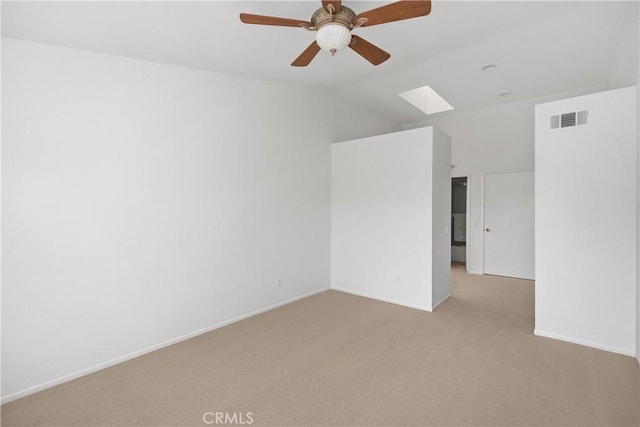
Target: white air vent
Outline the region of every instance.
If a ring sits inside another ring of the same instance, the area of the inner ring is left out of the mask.
[[[564,113],[550,116],[550,129],[562,129],[572,127],[580,126],[589,124],[589,110],[584,110],[578,111]]]

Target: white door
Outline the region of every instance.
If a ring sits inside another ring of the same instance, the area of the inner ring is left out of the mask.
[[[511,172],[486,174],[484,181],[484,273],[488,274],[530,279],[534,279],[534,172]]]

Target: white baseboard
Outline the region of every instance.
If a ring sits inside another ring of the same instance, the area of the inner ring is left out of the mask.
[[[607,351],[624,355],[633,357],[636,353],[632,350],[630,350],[614,347],[576,338],[564,336],[557,334],[543,331],[536,329],[534,331],[534,335],[549,338],[555,339],[572,343]]]
[[[470,274],[479,275],[484,275],[484,272],[478,271],[469,271],[466,273]]]
[[[64,383],[141,356],[160,349],[189,339],[220,328],[257,315],[291,303],[326,291],[331,289],[327,287],[285,300],[277,303],[230,319],[183,335],[163,342],[87,368],[60,377],[1,397],[1,403],[6,403]]]
[[[432,311],[434,310],[441,304],[451,297],[451,293],[448,294],[448,295],[443,298],[443,299],[438,302],[434,304],[433,303]]]
[[[636,357],[635,359],[639,369],[640,367],[640,356]]]
[[[412,304],[408,304],[400,301],[371,294],[338,287],[332,286],[331,289],[342,292],[371,299],[377,300],[385,302],[425,311],[431,312],[432,310],[425,306],[416,305]]]

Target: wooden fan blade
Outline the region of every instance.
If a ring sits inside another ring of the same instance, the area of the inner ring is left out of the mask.
[[[328,12],[330,12],[329,9],[329,4],[333,5],[333,12],[334,14],[340,11],[341,5],[341,0],[322,0],[322,4],[324,9]]]
[[[240,19],[243,23],[250,24],[266,25],[279,26],[302,27],[311,27],[312,25],[310,22],[301,20],[292,19],[250,14],[244,13],[240,13]]]
[[[349,46],[350,48],[374,65],[378,65],[384,62],[390,58],[390,54],[376,46],[356,35],[352,35],[352,40]]]
[[[302,54],[291,63],[291,65],[299,67],[306,66],[310,63],[321,49],[315,40],[312,42]]]
[[[428,15],[431,10],[431,0],[401,0],[357,15],[352,22],[355,26],[360,18],[366,18],[366,22],[361,25],[363,27],[381,24]]]

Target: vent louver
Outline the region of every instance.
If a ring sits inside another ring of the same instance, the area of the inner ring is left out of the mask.
[[[572,127],[576,125],[576,114],[577,113],[573,112],[571,113],[567,113],[561,114],[560,118],[560,122],[561,128]]]
[[[561,129],[585,125],[589,124],[589,110],[581,110],[583,111],[578,111],[563,113],[555,115],[550,116],[550,129]]]
[[[586,110],[582,110],[584,111],[579,111],[576,113],[577,117],[576,124],[577,126],[589,124],[588,123],[589,112]]]

